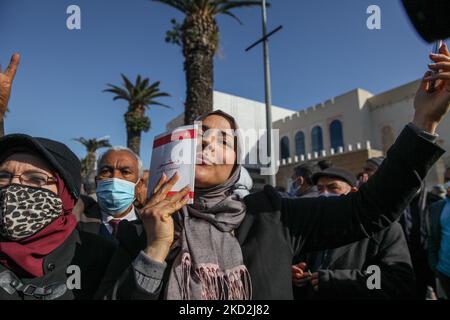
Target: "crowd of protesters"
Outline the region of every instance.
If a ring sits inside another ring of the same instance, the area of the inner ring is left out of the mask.
[[[443,298],[449,297],[450,275],[450,171],[446,171],[446,197],[442,199],[423,188],[428,169],[446,152],[436,144],[436,128],[450,109],[450,54],[444,44],[439,55],[432,56],[441,73],[426,73],[416,95],[414,119],[405,126],[385,158],[369,159],[358,177],[325,161],[305,164],[295,168],[289,192],[279,192],[270,185],[260,191],[251,193],[252,183],[250,176],[237,160],[239,140],[229,132],[238,128],[239,120],[219,110],[201,116],[202,130],[198,133],[202,148],[198,157],[208,160],[195,165],[195,190],[187,186],[174,195],[167,196],[180,177],[178,173],[170,177],[163,175],[153,190],[146,190],[150,172],[146,172],[138,155],[124,147],[113,147],[98,158],[94,197],[91,185],[82,189],[80,161],[68,147],[58,141],[21,134],[8,134],[0,139],[0,299],[20,300],[89,299],[210,299],[388,299],[425,298],[431,289]],[[0,90],[0,111],[5,112],[18,60],[16,55],[3,75],[10,82]],[[368,286],[371,266],[379,271],[380,279]],[[209,129],[219,130],[220,136],[202,134]],[[432,80],[437,82],[433,94],[428,89]],[[194,203],[188,205],[190,191],[194,191]]]

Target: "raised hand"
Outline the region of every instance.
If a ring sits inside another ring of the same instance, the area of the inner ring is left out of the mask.
[[[438,125],[446,115],[450,109],[450,53],[444,42],[439,51],[439,54],[430,54],[430,58],[434,62],[428,65],[430,71],[426,72],[422,81],[421,85],[417,91],[414,103],[415,113],[413,123],[427,132],[434,133]],[[435,89],[432,93],[428,92],[430,84],[435,80]],[[438,71],[438,73],[433,73]]]
[[[0,65],[0,118],[2,118],[6,112],[11,91],[12,85],[20,60],[20,55],[16,53],[12,57],[9,65],[6,70],[2,73],[2,68]]]
[[[174,225],[172,215],[186,205],[189,200],[188,195],[191,189],[187,186],[179,192],[171,197],[167,197],[168,193],[180,178],[177,172],[169,181],[164,174],[153,191],[153,195],[141,211],[140,216],[145,228],[147,239],[147,243],[146,254],[156,261],[163,262],[168,254],[174,238]]]

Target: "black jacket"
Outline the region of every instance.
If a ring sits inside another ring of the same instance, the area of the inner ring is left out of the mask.
[[[10,279],[14,277],[24,285],[23,289],[27,294],[14,290],[10,287],[0,285],[0,300],[39,300],[37,299],[66,300],[80,299],[84,300],[93,299],[104,275],[105,271],[114,252],[115,247],[112,243],[92,234],[80,231],[75,229],[65,242],[44,258],[44,276],[36,278],[27,278],[16,274],[12,275],[10,270],[0,264],[0,282],[4,279]],[[54,293],[51,293],[47,290],[44,296],[39,295],[41,288],[52,289]],[[78,274],[81,276],[79,289],[75,286],[79,285],[74,277]],[[60,291],[61,295],[57,294]]]
[[[84,202],[85,208],[83,213],[84,217],[78,222],[77,228],[82,231],[100,236],[109,241],[114,242],[117,246],[117,241],[105,227],[102,221],[102,215],[101,210],[98,204],[95,200],[90,197],[81,197],[82,201]],[[135,210],[137,217],[138,215],[137,208],[135,206]],[[121,225],[120,223],[119,228],[120,230]],[[83,218],[88,218],[84,220]]]
[[[404,231],[410,254],[415,275],[416,283],[417,297],[423,300],[426,295],[429,286],[435,287],[435,281],[432,270],[430,268],[428,262],[428,209],[434,202],[438,201],[437,197],[431,193],[425,193],[426,189],[425,188],[417,195],[416,195],[404,212],[399,221]],[[408,226],[406,215],[409,211],[410,221],[411,226]]]
[[[422,193],[416,195],[406,209],[410,211],[411,221],[411,227],[408,231],[405,213],[400,217],[399,221],[404,231],[413,262],[418,261],[427,262],[427,247],[428,225],[427,225],[430,206],[435,202],[442,199],[428,191],[424,196]],[[422,197],[425,196],[424,202],[421,206]]]
[[[392,225],[372,237],[342,247],[301,255],[294,263],[306,262],[307,268],[312,272],[319,272],[319,289],[317,293],[309,285],[299,288],[294,286],[294,295],[296,299],[390,299],[395,298],[399,299],[412,298],[415,284],[413,271],[409,252],[402,228],[398,222],[394,222]],[[371,265],[379,266],[380,270],[381,288],[370,290],[367,285],[371,273],[366,272]]]
[[[390,150],[386,159],[377,172],[359,191],[346,196],[329,198],[282,199],[273,187],[267,186],[262,191],[243,198],[247,208],[245,219],[235,233],[242,248],[244,262],[251,275],[253,299],[293,299],[291,268],[293,257],[302,252],[311,252],[329,248],[334,248],[358,241],[366,237],[373,236],[388,226],[398,218],[418,189],[428,170],[444,151],[435,144],[424,138],[407,125]],[[105,298],[126,299],[154,299],[162,296],[149,294],[140,289],[135,281],[132,262],[145,245],[145,233],[139,223],[127,223],[129,232],[125,232],[125,228],[119,229],[118,237],[122,245],[111,262],[99,293]],[[170,268],[170,260],[166,270],[166,277]]]

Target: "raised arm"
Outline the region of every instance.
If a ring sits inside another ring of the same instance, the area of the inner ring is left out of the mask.
[[[18,55],[17,53],[12,56],[9,66],[8,66],[3,73],[1,65],[0,66],[0,118],[1,120],[6,112],[11,91],[12,83],[14,79],[20,59],[19,53]]]

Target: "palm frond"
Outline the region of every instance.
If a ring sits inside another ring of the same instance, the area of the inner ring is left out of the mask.
[[[262,2],[260,1],[255,0],[251,1],[227,1],[222,3],[216,7],[215,15],[216,14],[224,14],[224,13],[236,8],[250,7],[255,6],[261,6]]]
[[[124,82],[126,88],[131,95],[134,86],[133,85],[129,79],[123,74],[121,74],[121,76]]]
[[[161,3],[172,7],[186,14],[188,10],[187,11],[188,5],[188,1],[180,0],[152,0],[152,1]]]
[[[235,21],[236,19],[238,23],[242,25],[243,24],[241,20],[234,14],[232,12],[226,11],[221,13],[228,16],[229,16],[235,19]]]
[[[129,104],[129,109],[133,109],[140,105],[147,107],[153,105],[164,106],[162,107],[170,108],[170,107],[155,100],[163,97],[170,97],[170,94],[161,91],[159,87],[160,87],[160,81],[158,81],[151,83],[149,78],[145,78],[143,79],[141,75],[137,75],[136,80],[134,84],[124,75],[122,74],[125,89],[121,87],[110,84],[108,84],[109,87],[102,91],[107,92],[115,94],[113,101],[120,99],[127,100]]]
[[[77,138],[71,139],[78,142],[84,145],[85,146],[86,146],[88,142],[84,137],[79,137],[81,138]]]
[[[146,104],[146,108],[150,108],[151,105],[155,105],[163,107],[168,109],[172,109],[172,107],[165,104],[160,103],[155,101],[150,102],[152,103]]]

